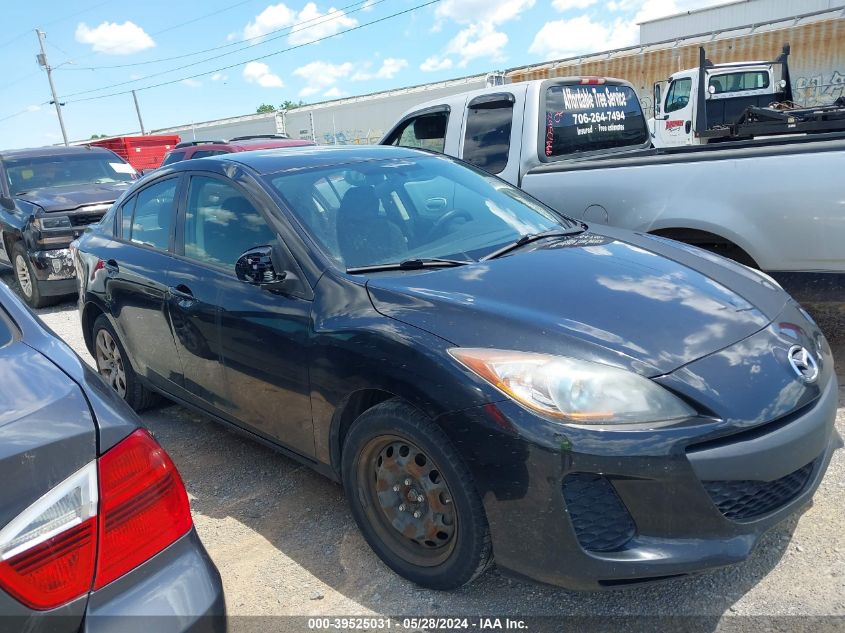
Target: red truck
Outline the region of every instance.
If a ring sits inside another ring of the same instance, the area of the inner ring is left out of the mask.
[[[176,135],[149,135],[147,136],[123,136],[89,141],[88,145],[101,147],[111,150],[127,161],[138,171],[160,168],[166,154],[180,142],[180,137]]]

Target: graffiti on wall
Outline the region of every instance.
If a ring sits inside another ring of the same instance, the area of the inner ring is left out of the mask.
[[[845,75],[837,69],[828,74],[821,72],[815,75],[798,77],[794,82],[794,99],[802,105],[811,106],[828,105],[841,97],[845,96]]]

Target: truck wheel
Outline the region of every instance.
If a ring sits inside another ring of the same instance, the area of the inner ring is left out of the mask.
[[[111,324],[106,316],[101,314],[95,321],[92,332],[92,340],[94,344],[94,356],[98,372],[108,385],[114,389],[122,399],[126,401],[133,410],[140,412],[148,408],[157,401],[158,396],[142,385],[132,367],[124,348]]]
[[[25,249],[23,243],[19,241],[14,244],[12,251],[12,262],[16,280],[20,289],[20,295],[29,307],[36,309],[55,304],[58,298],[42,296],[39,287],[39,282],[34,273]]]
[[[380,403],[362,414],[352,426],[344,443],[342,457],[342,477],[352,513],[366,540],[382,561],[400,575],[423,587],[441,590],[455,589],[473,580],[484,572],[492,561],[492,549],[487,520],[470,472],[443,431],[422,413],[397,399]]]

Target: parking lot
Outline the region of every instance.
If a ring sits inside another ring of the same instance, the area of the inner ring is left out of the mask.
[[[178,405],[165,405],[146,412],[141,419],[173,457],[185,480],[198,532],[223,577],[230,615],[360,615],[364,614],[462,616],[582,616],[637,615],[700,616],[703,630],[717,629],[721,616],[760,615],[845,615],[845,533],[842,529],[842,509],[845,505],[845,451],[838,451],[810,509],[767,535],[748,563],[680,580],[600,594],[580,594],[512,579],[494,570],[470,586],[449,594],[422,590],[393,574],[368,548],[352,519],[340,487],[305,467]],[[93,363],[83,344],[75,303],[71,301],[39,311],[41,318],[88,362]],[[840,384],[845,383],[845,308],[837,306],[811,308],[830,339],[839,363]],[[845,435],[845,391],[841,388],[837,427]],[[14,285],[10,272],[2,271],[2,281]],[[753,620],[741,618],[732,623],[752,625]]]

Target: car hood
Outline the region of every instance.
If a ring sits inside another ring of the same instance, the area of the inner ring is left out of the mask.
[[[561,240],[548,240],[497,259],[464,266],[420,272],[372,275],[367,285],[374,306],[380,313],[431,332],[459,346],[491,347],[565,355],[612,364],[649,376],[665,374],[745,338],[767,326],[790,298],[762,274],[709,253],[669,240],[603,227],[600,232],[592,231]]]
[[[81,185],[63,187],[35,189],[15,196],[20,199],[39,206],[48,212],[74,210],[85,206],[99,204],[112,204],[132,183],[112,183]]]

